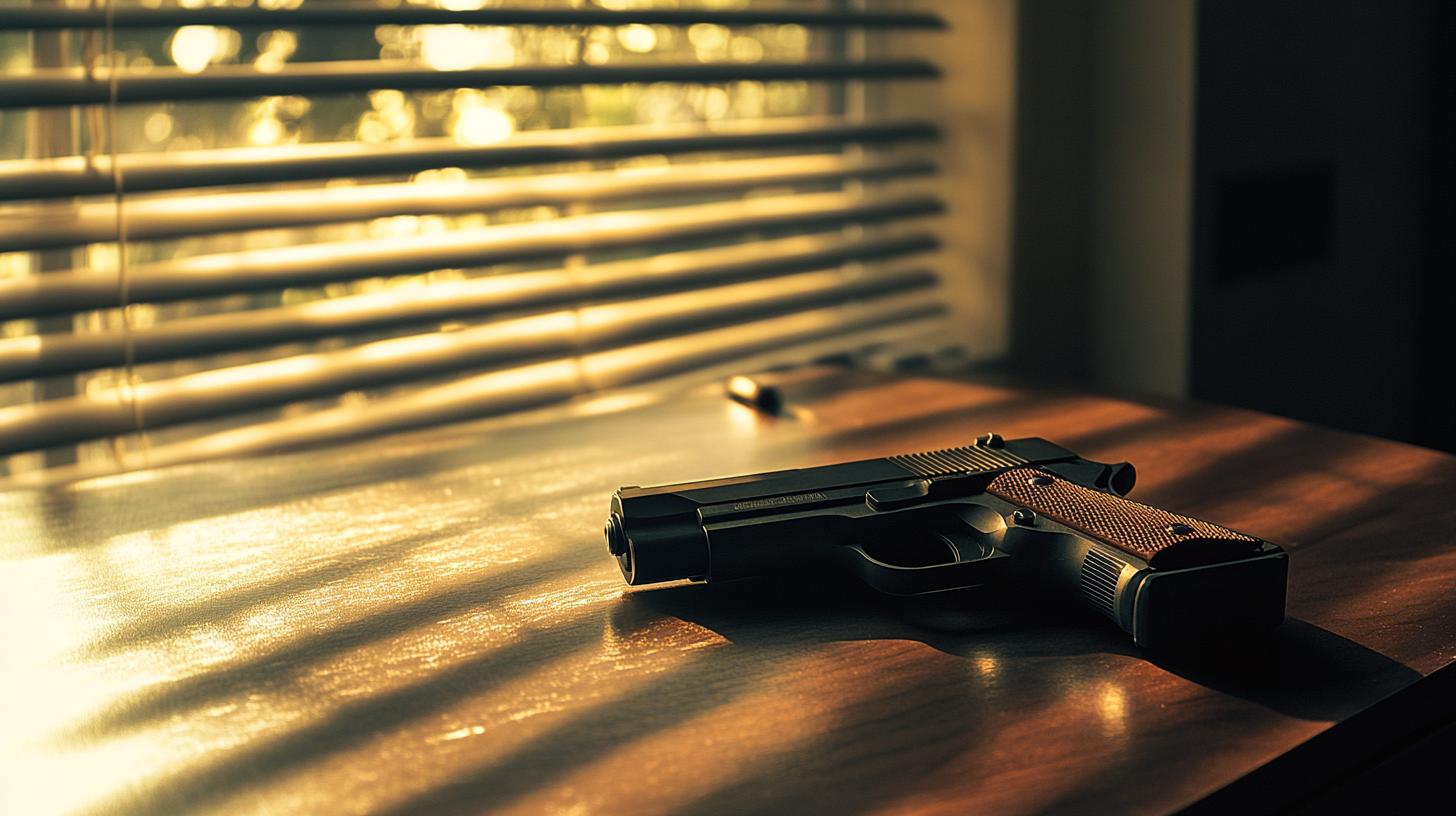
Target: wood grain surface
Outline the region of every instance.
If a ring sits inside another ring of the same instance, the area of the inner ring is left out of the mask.
[[[624,393],[548,412],[257,459],[179,467],[1,495],[0,604],[4,619],[0,810],[9,813],[715,813],[1163,812],[1195,802],[1452,663],[1456,649],[1456,459],[1429,451],[1232,409],[1150,404],[948,381],[846,376],[798,393],[793,417],[765,418],[707,388],[690,394]],[[1137,463],[1135,499],[1272,539],[1290,549],[1289,620],[1269,638],[1236,653],[1169,659],[1140,653],[1116,627],[1076,607],[1045,607],[997,590],[891,600],[843,582],[765,582],[626,590],[599,534],[613,488],[801,466],[960,445],[987,431],[1047,437],[1094,459]]]

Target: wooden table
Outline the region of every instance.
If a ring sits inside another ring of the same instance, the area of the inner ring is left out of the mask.
[[[706,389],[686,395],[627,392],[563,409],[266,458],[172,468],[0,496],[7,532],[0,545],[4,640],[3,812],[429,813],[485,810],[521,813],[1163,812],[1193,803],[1257,810],[1340,797],[1340,782],[1406,745],[1449,746],[1456,613],[1456,459],[1430,451],[1227,408],[1144,404],[1070,393],[1040,393],[962,382],[846,376],[804,400],[797,418],[767,419]],[[1050,437],[1094,459],[1135,461],[1141,476],[1134,497],[1268,537],[1292,551],[1287,623],[1244,653],[1171,662],[1139,653],[1112,625],[1072,608],[1041,608],[994,591],[895,601],[842,584],[743,584],[626,591],[600,537],[609,494],[615,487],[799,466],[963,444],[982,431]]]

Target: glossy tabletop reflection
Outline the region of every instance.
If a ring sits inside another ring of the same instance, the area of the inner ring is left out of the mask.
[[[735,812],[1162,812],[1200,800],[1384,699],[1416,687],[1456,658],[1456,460],[1443,454],[1226,408],[1142,404],[1071,393],[1039,393],[950,380],[832,377],[789,418],[764,418],[708,389],[681,395],[619,394],[565,409],[264,458],[186,466],[0,495],[7,531],[0,543],[0,603],[4,621],[0,809],[10,813],[437,813],[444,812],[696,814]],[[1117,628],[1076,608],[1040,608],[1003,591],[964,592],[917,600],[885,599],[846,583],[753,583],[626,590],[599,533],[612,489],[962,445],[987,431],[1048,437],[1092,459],[1135,461],[1141,477],[1134,498],[1273,539],[1292,552],[1287,623],[1268,640],[1232,657],[1177,663],[1140,653]]]

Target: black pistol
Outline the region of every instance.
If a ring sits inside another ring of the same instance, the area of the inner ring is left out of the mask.
[[[1273,627],[1283,620],[1287,569],[1286,551],[1257,537],[1125,499],[1136,479],[1132,465],[1095,463],[1040,437],[1007,440],[988,433],[969,446],[832,465],[652,487],[621,487],[613,496],[604,534],[629,586],[683,579],[717,582],[798,570],[847,569],[881,592],[909,596],[1012,580],[1075,595],[1130,634],[1139,646],[1156,648],[1248,634]]]

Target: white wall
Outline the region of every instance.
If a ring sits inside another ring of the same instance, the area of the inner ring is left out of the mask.
[[[1092,284],[1091,293],[1092,377],[1096,385],[1115,391],[1180,396],[1187,393],[1191,266],[1192,148],[1195,11],[1193,0],[1102,0],[1095,15],[1091,199]]]
[[[946,74],[939,82],[872,83],[869,108],[900,116],[932,118],[942,128],[946,138],[933,154],[943,170],[936,187],[950,210],[937,224],[946,248],[936,262],[952,312],[948,329],[974,359],[996,359],[1007,353],[1009,333],[1010,224],[1012,177],[1015,24],[1016,0],[902,0],[891,3],[871,3],[874,9],[905,8],[935,11],[950,24],[947,31],[897,33],[889,38],[892,56],[919,57],[937,62]]]

